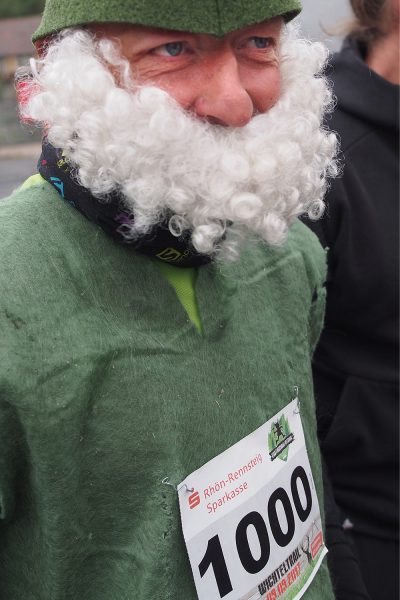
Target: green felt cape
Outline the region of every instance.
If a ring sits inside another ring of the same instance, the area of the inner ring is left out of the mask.
[[[0,599],[11,600],[195,600],[197,596],[181,532],[177,493],[161,482],[165,478],[178,485],[186,476],[276,415],[292,398],[294,386],[298,386],[303,427],[315,486],[322,508],[322,477],[316,429],[310,358],[323,321],[325,257],[316,237],[300,221],[295,223],[284,248],[269,248],[262,244],[249,244],[238,263],[200,267],[195,287],[203,333],[199,332],[154,261],[112,240],[59,197],[50,184],[40,182],[0,203]],[[304,600],[334,600],[326,560],[304,596]]]

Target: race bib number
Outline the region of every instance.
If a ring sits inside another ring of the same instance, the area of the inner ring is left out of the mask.
[[[296,600],[302,597],[318,570],[327,551],[324,543],[319,506],[305,444],[304,434],[296,399],[261,427],[191,474],[179,486],[179,499],[183,531],[199,600],[273,600],[277,598]]]

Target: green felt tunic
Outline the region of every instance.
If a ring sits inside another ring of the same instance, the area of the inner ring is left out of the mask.
[[[240,263],[219,267],[213,264],[198,270],[196,293],[203,334],[191,322],[172,288],[153,261],[117,244],[60,199],[49,183],[18,192],[0,204],[0,594],[1,600],[191,600],[197,598],[182,536],[177,496],[173,488],[160,483],[166,476],[174,484],[267,421],[292,399],[293,386],[299,386],[303,424],[312,469],[321,504],[321,478],[309,357],[320,330],[324,301],[325,260],[316,238],[299,222],[293,226],[286,248],[273,250],[261,246],[245,249]],[[304,597],[308,600],[332,600],[333,596],[325,562]]]

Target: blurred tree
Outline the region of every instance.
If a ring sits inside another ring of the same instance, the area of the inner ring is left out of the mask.
[[[8,18],[32,15],[40,14],[43,10],[45,2],[45,0],[14,0],[11,2],[8,0],[0,0],[0,18]]]

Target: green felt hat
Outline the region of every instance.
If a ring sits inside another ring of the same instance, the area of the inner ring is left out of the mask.
[[[65,28],[96,22],[118,22],[200,33],[222,36],[234,30],[281,15],[288,21],[301,11],[301,0],[47,0],[40,26],[32,37],[33,41],[53,34]]]

